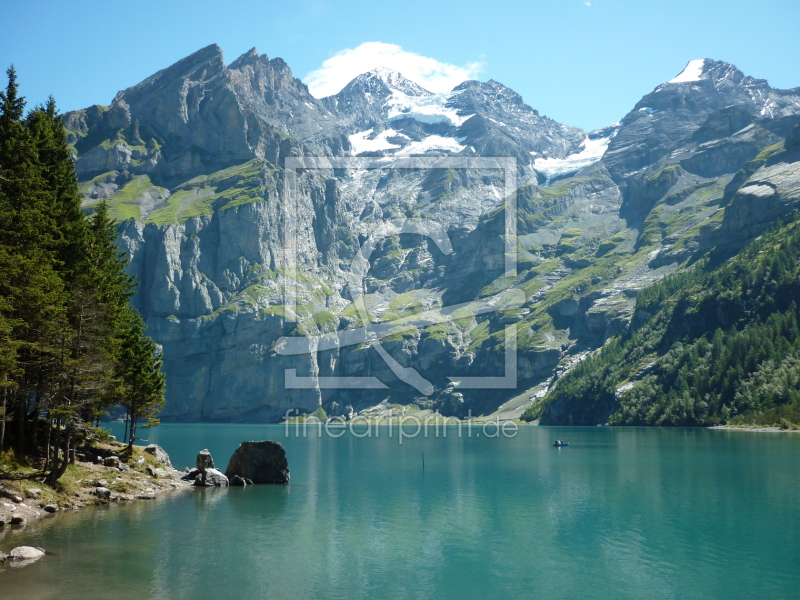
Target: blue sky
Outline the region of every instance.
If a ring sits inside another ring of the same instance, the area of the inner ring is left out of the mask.
[[[211,42],[221,45],[228,63],[255,45],[260,53],[285,59],[297,77],[304,78],[337,54],[353,59],[346,65],[351,71],[368,52],[346,53],[370,41],[402,47],[393,59],[414,62],[416,54],[443,63],[441,73],[497,80],[520,93],[528,104],[562,123],[592,129],[619,120],[642,96],[679,73],[690,59],[711,58],[732,62],[748,75],[767,79],[773,87],[800,87],[800,3],[795,0],[729,1],[673,0],[666,2],[616,0],[438,1],[405,0],[386,3],[361,1],[295,0],[284,2],[257,0],[233,2],[146,0],[128,3],[89,0],[24,2],[1,1],[0,66],[16,65],[22,90],[32,106],[53,94],[62,110],[78,109],[93,104],[109,104],[116,92],[130,86]],[[342,74],[335,65],[322,73],[329,89]]]

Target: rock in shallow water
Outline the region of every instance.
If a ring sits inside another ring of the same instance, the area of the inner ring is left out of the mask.
[[[186,470],[184,475],[181,478],[181,480],[188,481],[194,481],[200,474],[200,470],[196,469]]]
[[[29,565],[33,563],[44,556],[46,552],[42,549],[28,546],[20,546],[12,550],[8,556],[8,564],[13,568],[17,568]]]
[[[9,559],[13,561],[30,561],[38,559],[45,555],[45,551],[42,549],[29,546],[21,546],[13,549],[9,555]]]
[[[284,448],[280,443],[273,441],[248,441],[242,443],[232,456],[225,473],[230,479],[234,476],[250,480],[254,483],[266,483],[289,484],[289,470]]]
[[[229,480],[225,474],[214,468],[206,468],[205,471],[198,474],[194,481],[194,485],[200,487],[220,487],[229,485]]]

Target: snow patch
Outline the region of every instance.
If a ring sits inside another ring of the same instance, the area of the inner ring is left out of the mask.
[[[456,110],[446,107],[447,95],[443,94],[415,95],[409,95],[399,90],[393,89],[393,95],[387,99],[386,104],[388,111],[387,117],[389,121],[407,118],[413,119],[425,124],[448,123],[457,127],[473,115],[459,116]]]
[[[565,174],[575,172],[600,160],[604,154],[611,140],[617,132],[609,136],[593,140],[588,137],[581,143],[582,151],[568,156],[562,159],[558,158],[536,158],[533,162],[534,169],[544,174],[548,180],[556,176]],[[531,155],[536,156],[537,152],[531,152]]]
[[[407,156],[423,154],[429,151],[438,150],[453,153],[457,153],[463,151],[466,147],[458,143],[455,139],[436,135],[430,135],[422,140],[410,143],[400,151],[395,154],[397,156]]]
[[[745,187],[740,190],[742,194],[759,197],[768,197],[773,195],[777,192],[771,187],[766,185],[760,184],[752,184]]]
[[[400,146],[389,142],[387,138],[402,135],[392,129],[385,130],[372,139],[367,139],[372,135],[373,129],[356,133],[348,136],[352,149],[353,154],[359,154],[365,152],[375,152],[400,148]]]
[[[675,78],[669,81],[669,83],[681,83],[692,82],[701,80],[706,61],[706,59],[691,60],[682,72]]]

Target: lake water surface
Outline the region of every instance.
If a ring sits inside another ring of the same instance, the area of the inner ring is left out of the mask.
[[[126,598],[147,599],[344,599],[431,598],[663,599],[800,598],[800,435],[680,429],[522,427],[514,438],[458,435],[458,430],[400,441],[384,427],[334,439],[309,429],[305,437],[280,425],[164,425],[143,434],[166,449],[177,468],[193,464],[197,451],[208,447],[221,469],[242,440],[276,439],[285,445],[291,472],[291,485],[187,491],[126,505],[53,516],[25,529],[1,534],[0,549],[26,544],[44,547],[51,554],[29,567],[0,572],[1,600]],[[569,448],[552,448],[556,438],[569,440]]]

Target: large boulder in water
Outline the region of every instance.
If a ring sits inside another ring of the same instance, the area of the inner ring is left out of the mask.
[[[262,483],[288,484],[290,476],[285,451],[280,443],[273,441],[248,441],[242,443],[234,453],[230,460],[225,473],[229,479],[236,475],[244,479],[248,479],[257,484]]]

